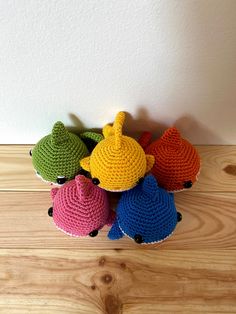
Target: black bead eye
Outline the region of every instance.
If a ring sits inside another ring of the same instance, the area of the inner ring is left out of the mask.
[[[57,181],[57,183],[61,185],[65,183],[66,181],[66,177],[58,177],[56,181]]]
[[[48,214],[51,218],[53,215],[53,207],[50,207],[48,210]]]
[[[94,237],[98,235],[98,230],[93,230],[93,231],[89,233],[90,238],[91,237]]]
[[[186,181],[185,183],[184,181],[184,185],[183,183],[184,188],[188,189],[192,187],[193,183],[192,185],[192,181]]]
[[[139,244],[141,244],[143,241],[143,239],[141,235],[137,234],[134,236],[134,241]]]
[[[177,220],[179,223],[182,219],[182,214],[179,212],[177,212]]]
[[[99,185],[100,182],[98,178],[93,178],[92,181],[94,185]]]
[[[30,149],[29,154],[31,157],[32,155],[32,149]]]
[[[141,177],[137,183],[138,184],[139,184],[143,183],[144,179],[144,177]]]

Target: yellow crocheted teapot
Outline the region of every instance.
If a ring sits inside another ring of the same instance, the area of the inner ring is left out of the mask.
[[[93,183],[106,190],[116,192],[126,191],[134,187],[145,175],[153,166],[155,161],[153,155],[145,155],[145,153],[141,146],[132,138],[122,134],[122,128],[125,118],[125,113],[120,111],[117,115],[113,126],[107,125],[103,128],[104,139],[96,146],[89,157],[84,158],[80,161],[81,167],[91,174]]]

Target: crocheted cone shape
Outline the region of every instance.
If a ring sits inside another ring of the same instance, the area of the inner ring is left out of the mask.
[[[75,179],[67,183],[59,189],[55,188],[51,190],[51,196],[53,200],[53,220],[57,227],[64,232],[69,235],[77,237],[90,235],[91,237],[95,236],[102,227],[106,224],[111,225],[114,219],[114,212],[110,210],[106,192],[93,184],[91,180],[79,174]]]
[[[166,130],[161,138],[148,145],[151,138],[151,134],[145,131],[139,141],[139,142],[144,149],[146,153],[154,155],[155,159],[155,163],[151,171],[151,172],[156,178],[159,185],[168,191],[174,192],[182,190],[187,188],[191,188],[196,180],[200,170],[200,157],[193,145],[186,140],[182,138],[178,130],[174,127]]]
[[[89,154],[88,150],[82,140],[76,135],[70,132],[68,132],[62,122],[56,122],[52,129],[52,133],[42,138],[35,146],[32,151],[32,159],[33,165],[38,175],[45,181],[61,184],[65,182],[74,178],[76,174],[78,174],[81,168],[80,163],[81,159]],[[93,139],[96,141],[102,140],[101,136],[91,132],[85,132],[82,136],[83,137],[95,138]]]
[[[106,190],[115,192],[128,190],[134,187],[138,182],[152,167],[154,163],[154,157],[150,155],[145,155],[145,153],[141,146],[133,138],[122,135],[122,128],[125,118],[124,112],[119,112],[117,115],[113,126],[107,125],[103,128],[104,140],[100,141],[93,151],[90,157],[84,158],[81,162],[81,167],[90,172],[94,182],[102,188]]]
[[[143,180],[145,181],[131,190],[123,193],[118,205],[116,212],[116,219],[112,227],[109,232],[108,237],[112,240],[118,239],[126,235],[137,243],[142,244],[149,244],[163,241],[172,234],[181,215],[176,211],[173,194],[170,194],[163,189],[158,187],[155,177],[153,175],[149,175]]]

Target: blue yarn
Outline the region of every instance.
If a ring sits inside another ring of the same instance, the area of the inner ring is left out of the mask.
[[[112,227],[109,232],[108,237],[112,240],[116,240],[122,238],[124,235],[121,230],[118,223],[117,219],[116,219],[113,224]]]
[[[108,235],[108,237],[112,240],[120,239],[125,235],[133,239],[139,234],[142,238],[142,243],[150,243],[162,241],[174,231],[177,223],[177,213],[174,201],[174,196],[158,186],[155,177],[152,175],[148,175],[141,184],[130,190],[123,193],[118,205],[116,212],[116,219]]]

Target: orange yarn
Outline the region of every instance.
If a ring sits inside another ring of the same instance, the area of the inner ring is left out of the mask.
[[[160,186],[171,192],[182,190],[186,188],[190,188],[195,181],[200,170],[200,158],[195,148],[186,140],[182,138],[178,130],[174,127],[166,130],[161,138],[148,145],[152,135],[148,132],[144,132],[139,142],[147,154],[155,155],[155,163],[151,171],[151,172],[156,178]]]

